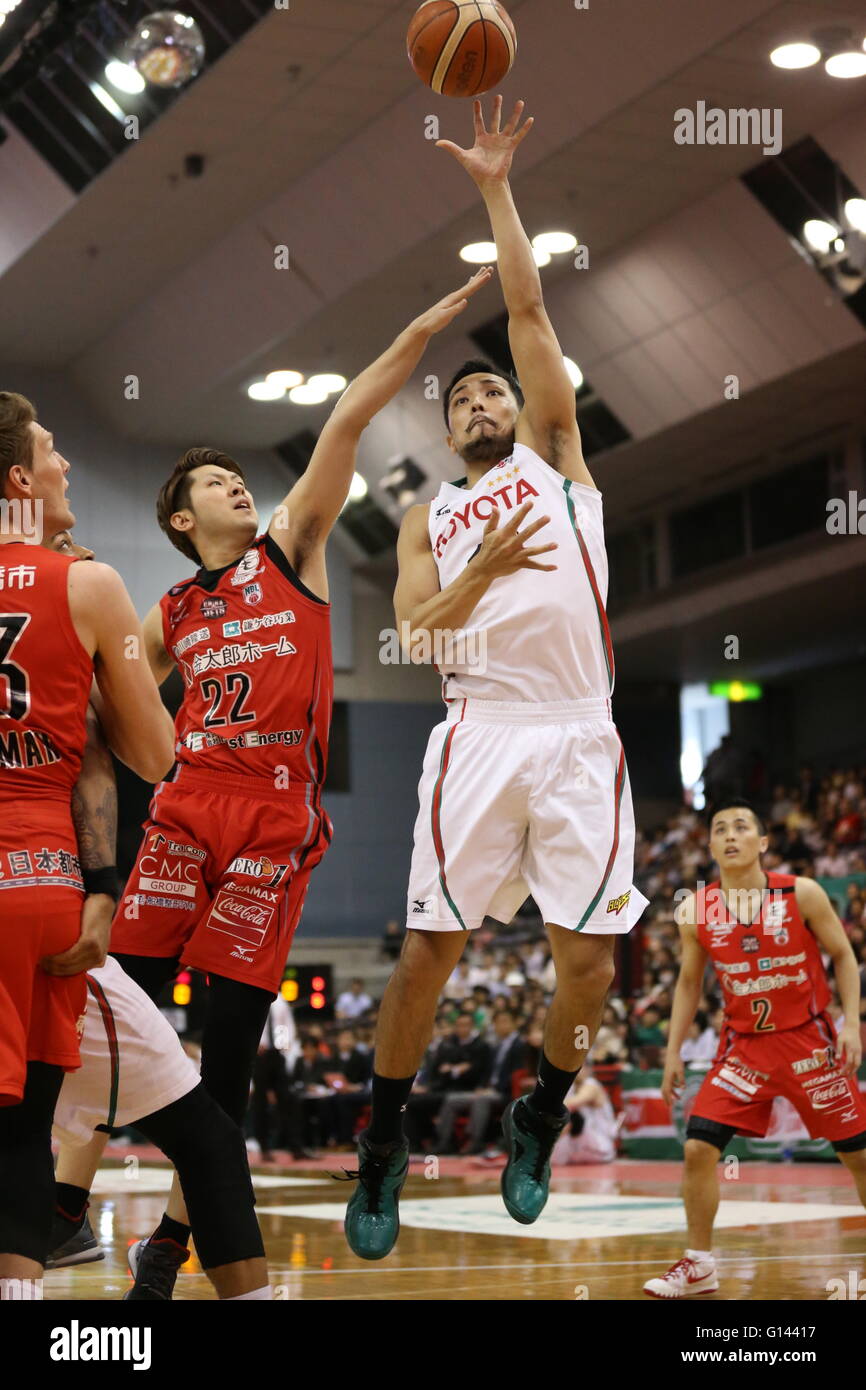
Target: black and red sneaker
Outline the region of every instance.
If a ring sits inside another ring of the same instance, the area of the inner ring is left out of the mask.
[[[128,1265],[135,1282],[133,1286],[124,1296],[124,1301],[171,1301],[179,1268],[189,1259],[190,1251],[167,1236],[156,1240],[150,1237],[132,1244],[128,1252]]]

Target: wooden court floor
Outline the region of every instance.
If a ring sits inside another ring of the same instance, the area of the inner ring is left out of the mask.
[[[683,1243],[679,1163],[620,1160],[612,1165],[555,1169],[549,1206],[536,1226],[520,1227],[507,1216],[499,1195],[498,1168],[468,1158],[413,1162],[401,1202],[402,1230],[395,1252],[380,1264],[360,1262],[348,1249],[342,1231],[342,1211],[352,1187],[328,1175],[354,1163],[353,1155],[334,1155],[306,1164],[255,1165],[258,1210],[277,1299],[328,1301],[425,1300],[567,1300],[646,1301],[641,1285],[682,1256]],[[721,1280],[720,1293],[693,1300],[700,1304],[724,1300],[827,1301],[829,1280],[866,1277],[866,1216],[842,1165],[744,1163],[722,1185],[722,1203],[715,1241]],[[127,1246],[153,1229],[162,1212],[170,1174],[154,1150],[113,1150],[94,1191],[90,1219],[107,1253],[103,1262],[45,1273],[45,1300],[117,1300],[131,1284],[124,1259]],[[175,1298],[201,1300],[215,1297],[194,1256],[179,1276]]]

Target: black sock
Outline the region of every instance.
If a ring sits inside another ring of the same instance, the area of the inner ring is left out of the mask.
[[[87,1209],[89,1197],[89,1193],[87,1189],[64,1183],[57,1182],[55,1188],[56,1215],[67,1221],[78,1230],[83,1223]]]
[[[374,1144],[386,1144],[403,1139],[402,1115],[405,1110],[416,1074],[406,1078],[396,1079],[382,1077],[374,1071],[372,1082],[372,1100],[371,1119],[367,1137],[368,1141]]]
[[[164,1213],[158,1226],[151,1236],[150,1240],[170,1239],[182,1247],[186,1247],[190,1237],[191,1230],[189,1226],[175,1221]]]
[[[551,1063],[542,1051],[539,1067],[536,1087],[530,1098],[533,1106],[539,1112],[551,1115],[561,1115],[565,1098],[572,1086],[580,1068],[570,1071],[561,1070]]]

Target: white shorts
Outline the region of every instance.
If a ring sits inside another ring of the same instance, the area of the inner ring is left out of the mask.
[[[467,930],[479,927],[486,915],[507,923],[530,892],[545,922],[592,934],[624,934],[636,923],[648,901],[633,885],[634,819],[625,755],[606,699],[530,705],[462,699],[449,706],[448,717],[431,732],[421,778],[407,908],[407,927],[437,931]]]
[[[103,967],[87,972],[88,1003],[80,1046],[81,1067],[65,1075],[55,1113],[53,1131],[56,1140],[78,1146],[89,1142],[97,1125],[110,1128],[129,1125],[181,1098],[199,1084],[201,1076],[185,1052],[175,1031],[142,989],[124,971],[111,955]]]

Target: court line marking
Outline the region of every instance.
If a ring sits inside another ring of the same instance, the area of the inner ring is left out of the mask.
[[[746,1250],[738,1254],[716,1257],[717,1265],[734,1264],[746,1259],[753,1263],[832,1260],[866,1258],[866,1251],[835,1251],[822,1254],[794,1253],[787,1255],[753,1255]],[[497,1263],[473,1265],[454,1264],[442,1266],[430,1265],[410,1267],[377,1268],[375,1272],[381,1275],[399,1275],[417,1273],[526,1269],[527,1261],[512,1263]],[[656,1258],[646,1260],[606,1260],[586,1261],[578,1259],[554,1263],[532,1263],[531,1267],[535,1272],[550,1269],[560,1269],[656,1266],[660,1260]],[[289,1268],[281,1269],[271,1266],[269,1270],[272,1277],[279,1272],[282,1277],[319,1275],[359,1275],[365,1272],[365,1267],[334,1269]],[[75,1269],[81,1271],[74,1277],[79,1281],[91,1278],[95,1281],[101,1271],[83,1266],[70,1266],[65,1269],[46,1271],[45,1277],[65,1275]],[[181,1276],[185,1278],[206,1278],[204,1274],[192,1273]],[[131,1277],[127,1277],[125,1283],[131,1284]]]
[[[821,1255],[807,1254],[797,1254],[774,1256],[755,1256],[744,1250],[740,1255],[716,1258],[717,1265],[737,1264],[747,1259],[752,1263],[831,1260],[865,1258],[866,1251],[836,1251]],[[527,1261],[511,1264],[455,1265],[437,1266],[433,1265],[387,1269],[377,1268],[376,1273],[380,1275],[445,1272],[467,1272],[497,1270],[527,1269]],[[558,1268],[576,1270],[590,1268],[658,1266],[662,1257],[649,1260],[595,1261],[590,1262],[577,1259],[557,1264],[543,1263],[532,1263],[529,1267],[535,1272]],[[278,1274],[286,1278],[293,1276],[330,1275],[359,1275],[365,1272],[363,1268],[325,1269],[310,1269],[296,1268],[279,1270],[269,1267],[269,1272],[272,1279]]]

